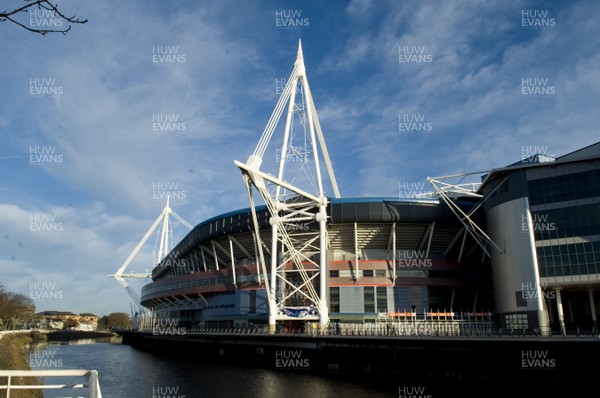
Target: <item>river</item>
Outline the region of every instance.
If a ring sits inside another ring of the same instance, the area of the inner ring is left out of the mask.
[[[305,373],[297,373],[258,368],[239,367],[208,363],[201,360],[179,359],[143,352],[121,343],[120,337],[79,340],[67,342],[49,342],[30,346],[28,353],[31,369],[47,370],[52,369],[94,369],[98,371],[103,398],[218,398],[222,397],[245,398],[344,397],[352,398],[357,397],[398,397],[398,391],[370,386],[362,383],[323,377]],[[54,398],[67,396],[64,391],[46,391],[44,398]],[[73,383],[82,381],[73,378]]]

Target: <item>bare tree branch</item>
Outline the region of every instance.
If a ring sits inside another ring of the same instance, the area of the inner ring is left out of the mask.
[[[83,20],[75,16],[69,17],[65,16],[58,8],[58,4],[53,4],[48,0],[23,0],[29,4],[27,4],[21,7],[11,11],[6,11],[0,12],[0,21],[9,21],[29,31],[40,34],[44,36],[50,33],[61,33],[65,36],[71,29],[72,24],[83,24],[89,21],[87,19]],[[32,7],[36,7],[39,9],[50,11],[54,17],[58,16],[70,24],[65,29],[45,29],[28,26],[18,20],[16,16],[23,12],[26,13],[31,10]]]

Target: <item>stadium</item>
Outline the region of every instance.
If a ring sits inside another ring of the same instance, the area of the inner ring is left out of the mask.
[[[170,320],[183,327],[216,329],[255,328],[306,330],[391,330],[415,333],[417,323],[447,334],[459,334],[470,326],[545,334],[596,328],[600,274],[600,142],[558,158],[527,150],[517,163],[485,172],[429,178],[432,192],[416,192],[404,185],[398,197],[341,198],[306,76],[301,45],[294,68],[254,152],[246,162],[235,162],[242,174],[250,206],[210,218],[195,226],[171,251],[165,243],[149,283],[143,286],[139,301],[145,312],[139,328],[149,330],[160,320]],[[277,143],[273,138],[280,119],[284,119],[283,136]],[[276,163],[269,164],[267,150],[277,152]],[[323,185],[328,179],[333,194],[326,195]],[[475,176],[481,180],[462,185],[465,178]],[[324,164],[327,180],[320,172]]]
[[[420,316],[426,312],[450,313],[454,308],[470,312],[487,312],[493,308],[489,262],[482,260],[482,252],[471,238],[465,240],[462,225],[447,207],[436,200],[400,200],[392,198],[347,198],[330,200],[327,226],[328,262],[327,288],[330,320],[334,322],[372,322],[390,316],[403,317]],[[244,209],[215,217],[196,226],[153,271],[152,282],[142,288],[142,304],[147,307],[173,309],[172,303],[177,303],[175,313],[169,313],[168,317],[176,317],[186,324],[225,328],[268,323],[269,309],[265,289],[261,282],[265,277],[258,264],[250,209]],[[267,210],[263,208],[257,212],[260,225],[261,240],[270,249],[272,233]],[[317,226],[299,223],[290,229],[289,234],[299,239],[310,235]],[[289,298],[286,307],[310,307],[302,294]],[[459,205],[470,210],[474,204],[466,201]],[[271,263],[271,253],[267,252],[266,262]]]

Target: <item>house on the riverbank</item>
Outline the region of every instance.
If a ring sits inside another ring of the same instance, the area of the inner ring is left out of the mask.
[[[96,315],[89,313],[76,314],[71,312],[57,311],[46,311],[35,314],[41,318],[40,323],[40,327],[52,330],[64,330],[97,331],[98,317]]]

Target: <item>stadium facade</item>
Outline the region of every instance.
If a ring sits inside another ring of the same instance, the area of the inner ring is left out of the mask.
[[[200,223],[161,260],[151,273],[152,281],[142,287],[140,304],[151,311],[152,317],[174,319],[181,325],[210,328],[230,328],[263,325],[299,328],[346,324],[387,323],[396,321],[481,319],[493,317],[499,327],[514,330],[534,330],[544,333],[596,326],[600,277],[600,143],[557,158],[539,154],[522,158],[520,162],[485,173],[470,189],[437,179],[429,179],[436,192],[392,198],[341,198],[339,192],[306,77],[301,46],[296,63],[256,149],[245,163],[235,162],[242,172],[251,207],[222,214]],[[279,166],[273,174],[263,171],[266,150],[287,104],[284,138],[277,148]],[[305,172],[310,166],[313,189],[300,187],[301,179],[287,175],[293,162]],[[319,163],[325,163],[334,195],[325,196]],[[290,127],[298,116],[305,135],[293,138],[298,129]],[[253,191],[259,192],[265,205],[256,206]]]
[[[519,163],[491,171],[484,180],[479,192],[486,198],[485,211],[490,238],[503,250],[494,252],[491,259],[497,321],[504,327],[518,329],[549,329],[560,331],[597,328],[597,317],[600,295],[600,142],[557,158],[543,154],[526,155]]]
[[[487,312],[493,309],[489,263],[471,238],[464,238],[464,229],[453,213],[436,199],[400,200],[393,198],[346,198],[331,200],[328,210],[328,297],[330,320],[334,322],[371,322],[391,317],[420,316],[426,312],[449,313],[454,309],[469,312]],[[268,303],[257,259],[250,208],[214,217],[196,226],[153,271],[153,282],[144,286],[142,292],[142,305],[154,308],[169,307],[168,317],[176,317],[186,324],[208,327],[238,327],[252,324],[266,324],[268,320]],[[263,208],[258,212],[262,239],[270,247],[271,228],[267,210]],[[295,233],[300,234],[315,227],[309,223],[297,225]],[[467,210],[474,206],[473,202],[465,201],[459,204]],[[293,304],[300,307],[306,304],[301,300]],[[271,261],[269,252],[266,262]]]

